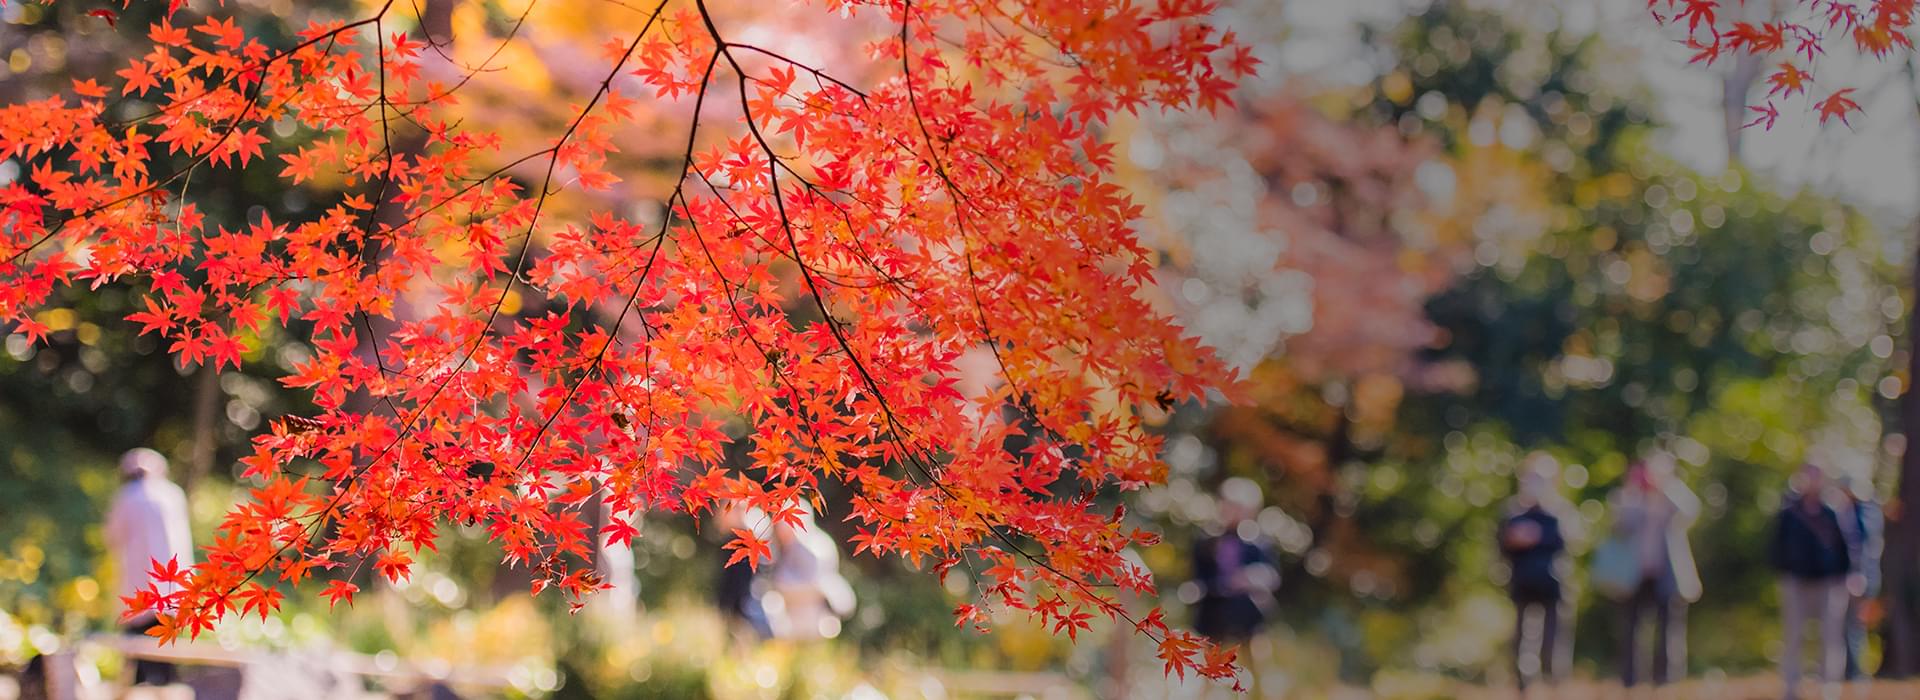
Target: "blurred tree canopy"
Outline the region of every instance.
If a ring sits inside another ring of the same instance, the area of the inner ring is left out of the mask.
[[[1203,526],[1211,516],[1203,493],[1225,475],[1251,476],[1267,487],[1273,508],[1259,522],[1298,566],[1280,605],[1290,625],[1341,649],[1343,673],[1354,679],[1391,667],[1501,678],[1510,623],[1493,535],[1520,459],[1531,450],[1548,450],[1565,465],[1563,486],[1591,531],[1605,524],[1603,503],[1630,461],[1652,448],[1671,450],[1709,509],[1693,532],[1707,592],[1694,614],[1694,668],[1762,668],[1776,631],[1773,589],[1760,544],[1790,470],[1805,459],[1871,479],[1890,461],[1881,415],[1905,379],[1889,374],[1902,314],[1895,258],[1866,214],[1813,194],[1778,194],[1753,173],[1696,174],[1660,155],[1648,97],[1616,65],[1625,61],[1592,35],[1536,29],[1553,5],[1495,12],[1460,2],[1436,2],[1419,14],[1369,35],[1387,70],[1360,89],[1328,90],[1313,106],[1357,142],[1394,135],[1403,154],[1388,178],[1355,179],[1360,156],[1301,173],[1302,149],[1280,137],[1254,142],[1255,191],[1265,206],[1292,212],[1327,206],[1353,217],[1400,211],[1370,228],[1362,218],[1332,225],[1273,215],[1252,226],[1279,247],[1300,247],[1326,235],[1399,258],[1383,269],[1301,268],[1311,306],[1252,370],[1258,405],[1225,409],[1206,418],[1176,417],[1170,464],[1187,477],[1146,498],[1178,528]],[[1578,629],[1581,662],[1608,668],[1615,645],[1606,603],[1587,594]],[[1323,318],[1351,324],[1383,319],[1399,327],[1406,361],[1328,367],[1380,350],[1384,344],[1323,326]],[[1396,277],[1438,282],[1409,317],[1349,288],[1390,287]],[[1208,317],[1224,313],[1196,297],[1187,314],[1204,336]],[[1170,552],[1154,559],[1168,579],[1184,575],[1182,558]],[[1216,230],[1188,238],[1219,241]]]
[[[1516,450],[1548,448],[1568,464],[1566,485],[1590,525],[1599,525],[1603,492],[1617,485],[1626,463],[1654,446],[1674,451],[1709,509],[1694,533],[1707,592],[1692,622],[1717,634],[1694,636],[1693,663],[1698,667],[1764,665],[1765,647],[1752,642],[1774,636],[1770,579],[1760,545],[1789,471],[1804,459],[1869,479],[1885,463],[1878,404],[1901,390],[1887,375],[1901,316],[1896,267],[1864,214],[1816,196],[1772,194],[1763,180],[1737,170],[1714,177],[1693,173],[1659,156],[1637,90],[1605,84],[1592,39],[1529,34],[1444,2],[1400,33],[1399,50],[1414,53],[1410,104],[1378,99],[1372,109],[1408,129],[1443,134],[1456,151],[1519,149],[1546,168],[1532,177],[1549,203],[1543,227],[1483,235],[1474,248],[1478,268],[1429,303],[1429,315],[1449,340],[1428,356],[1473,366],[1475,388],[1465,393],[1415,394],[1402,410],[1402,434],[1439,437],[1392,455],[1408,476],[1398,488],[1384,488],[1376,474],[1359,519],[1405,533],[1409,552],[1430,552],[1432,523],[1457,536],[1421,569],[1470,577],[1492,564],[1492,518],[1436,520],[1448,503],[1484,507],[1489,496],[1506,493]],[[1604,614],[1585,614],[1582,637],[1591,659],[1610,653]]]

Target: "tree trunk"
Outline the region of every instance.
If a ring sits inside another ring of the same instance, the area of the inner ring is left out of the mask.
[[[1725,142],[1728,154],[1727,166],[1731,168],[1741,161],[1740,152],[1743,135],[1754,114],[1749,108],[1748,99],[1752,86],[1760,78],[1768,56],[1746,52],[1738,52],[1729,71],[1722,76],[1722,104]],[[1739,14],[1736,18],[1757,24],[1778,19],[1784,10],[1781,0],[1772,0],[1764,4],[1743,2],[1736,8],[1727,8]]]
[[[1728,156],[1727,164],[1730,169],[1740,161],[1740,151],[1745,124],[1749,122],[1748,97],[1752,85],[1759,76],[1762,66],[1762,56],[1743,53],[1735,61],[1731,69],[1723,78],[1723,115]]]
[[[1920,248],[1916,248],[1909,290],[1907,340],[1908,386],[1900,398],[1898,425],[1907,442],[1901,455],[1899,478],[1895,498],[1886,509],[1886,539],[1882,559],[1882,602],[1885,615],[1881,624],[1883,657],[1877,675],[1884,678],[1908,678],[1920,674],[1920,516],[1907,511],[1920,503],[1920,445],[1913,444],[1920,439],[1920,394],[1910,385],[1920,372],[1920,321],[1913,304],[1920,299]],[[1915,85],[1915,115],[1920,118],[1920,84],[1913,83],[1917,72],[1913,57],[1908,57],[1907,74],[1910,85]]]
[[[1333,407],[1338,411],[1335,425],[1326,441],[1326,467],[1328,474],[1328,482],[1315,499],[1315,509],[1307,524],[1309,537],[1307,546],[1300,556],[1284,567],[1276,596],[1283,600],[1291,599],[1314,577],[1308,562],[1315,552],[1327,546],[1332,538],[1332,531],[1339,523],[1339,472],[1343,465],[1355,456],[1351,440],[1352,421],[1347,405]],[[1267,488],[1275,488],[1270,482]]]
[[[197,371],[194,392],[192,423],[193,439],[187,468],[180,478],[180,485],[190,498],[196,486],[211,473],[217,454],[221,389],[219,382],[219,372],[209,363],[202,363]]]
[[[427,0],[421,10],[420,20],[421,28],[430,42],[437,46],[448,46],[453,38],[451,17],[458,0]]]
[[[1912,443],[1920,436],[1920,393],[1909,388],[1901,397],[1899,425],[1909,444],[1901,456],[1901,466],[1896,497],[1887,509],[1887,538],[1882,559],[1884,619],[1882,624],[1883,656],[1878,674],[1882,677],[1905,678],[1920,674],[1920,518],[1909,512],[1915,504],[1920,504],[1920,448]],[[1908,377],[1920,376],[1920,349],[1911,345],[1920,332],[1920,319],[1910,305],[1908,323]],[[1913,289],[1920,289],[1920,251],[1914,258]]]

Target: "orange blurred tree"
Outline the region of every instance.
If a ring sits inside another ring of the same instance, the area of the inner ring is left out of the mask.
[[[1116,114],[1159,108],[1215,110],[1255,62],[1230,34],[1208,25],[1208,2],[829,2],[770,15],[713,11],[705,0],[595,6],[598,52],[548,61],[548,66],[591,67],[584,98],[526,129],[494,130],[462,104],[517,52],[568,47],[527,23],[544,5],[551,21],[573,15],[548,2],[494,22],[478,55],[451,41],[463,11],[450,3],[384,4],[311,24],[287,42],[264,39],[225,10],[173,0],[144,28],[106,9],[89,13],[148,47],[111,75],[76,76],[69,93],[0,108],[0,151],[25,174],[0,189],[0,319],[31,339],[49,331],[33,312],[66,287],[143,279],[142,309],[129,316],[184,364],[236,365],[264,327],[298,328],[315,350],[284,382],[311,393],[317,415],[275,421],[242,463],[254,497],[227,515],[200,565],[156,564],[153,584],[132,603],[162,612],[161,639],[201,633],[226,614],[270,614],[290,584],[328,578],[327,599],[352,600],[351,568],[398,581],[449,522],[478,525],[533,577],[532,590],[557,589],[576,601],[605,585],[585,562],[598,542],[631,540],[648,510],[697,513],[738,501],[793,520],[826,482],[844,486],[857,550],[978,576],[980,599],[955,611],[963,624],[983,624],[992,608],[1020,609],[1071,637],[1095,614],[1126,616],[1113,595],[1153,585],[1120,551],[1153,538],[1100,501],[1165,477],[1142,414],[1227,388],[1229,372],[1144,299],[1151,267],[1128,225],[1140,211],[1111,179],[1112,151],[1098,129]],[[267,170],[291,187],[329,178],[342,192],[308,215],[209,227],[198,205],[207,172]],[[1157,642],[1169,672],[1227,675],[1232,657],[1168,626],[1157,611],[1130,621]],[[631,151],[668,162],[652,213],[613,208]],[[764,16],[853,50],[827,64],[776,41]],[[955,389],[957,357],[979,348],[993,358],[994,389],[971,399]],[[748,566],[766,559],[769,544],[742,530],[728,546]],[[722,468],[725,446],[746,442],[750,468]],[[612,515],[594,526],[587,503],[604,503]]]
[[[1243,109],[1227,117],[1157,130],[1167,135],[1153,143],[1139,136],[1129,155],[1166,193],[1155,208],[1155,229],[1164,232],[1163,290],[1192,330],[1220,350],[1228,363],[1248,369],[1248,403],[1221,408],[1195,431],[1218,452],[1222,468],[1205,474],[1214,480],[1237,472],[1263,482],[1274,504],[1304,520],[1304,538],[1286,538],[1287,549],[1322,551],[1316,558],[1292,558],[1283,586],[1298,586],[1314,559],[1313,574],[1372,565],[1376,557],[1342,518],[1342,465],[1380,449],[1393,429],[1400,398],[1409,384],[1430,389],[1453,382],[1444,368],[1419,361],[1416,354],[1439,340],[1423,309],[1428,297],[1444,288],[1466,254],[1460,225],[1468,220],[1424,191],[1419,182],[1452,177],[1452,166],[1433,144],[1340,113],[1351,94],[1331,90],[1315,103],[1282,93],[1246,90]],[[1189,459],[1176,459],[1176,468],[1201,469]]]

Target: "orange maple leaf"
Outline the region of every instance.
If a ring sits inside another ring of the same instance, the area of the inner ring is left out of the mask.
[[[1833,118],[1838,118],[1845,124],[1850,125],[1848,118],[1851,113],[1861,111],[1860,105],[1849,96],[1856,89],[1852,88],[1844,88],[1836,91],[1818,102],[1815,107],[1819,117],[1819,123],[1823,125]]]
[[[771,552],[769,543],[756,537],[752,531],[742,528],[734,528],[731,533],[736,537],[724,545],[724,549],[733,551],[726,564],[730,567],[744,560],[749,564],[750,570],[757,571],[757,566],[762,560],[771,560]]]
[[[1788,62],[1784,62],[1779,65],[1779,69],[1770,75],[1767,80],[1773,86],[1768,93],[1768,97],[1772,97],[1778,94],[1788,96],[1804,93],[1811,75]]]
[[[350,582],[336,579],[329,582],[328,587],[319,595],[329,601],[331,607],[336,606],[343,601],[351,605],[354,594],[360,590],[358,586]]]

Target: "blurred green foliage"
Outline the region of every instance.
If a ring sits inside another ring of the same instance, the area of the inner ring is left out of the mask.
[[[1701,175],[1660,155],[1647,95],[1629,80],[1624,61],[1591,35],[1537,30],[1528,11],[1483,11],[1463,2],[1436,2],[1420,14],[1371,35],[1390,68],[1335,112],[1442,145],[1448,169],[1427,176],[1460,203],[1484,207],[1466,240],[1472,262],[1426,308],[1441,339],[1414,359],[1424,369],[1466,370],[1465,387],[1425,388],[1410,382],[1385,440],[1363,445],[1341,431],[1306,432],[1336,456],[1331,512],[1312,550],[1290,552],[1301,572],[1281,600],[1285,622],[1340,650],[1342,674],[1355,681],[1383,671],[1448,674],[1475,680],[1505,679],[1511,618],[1493,535],[1518,464],[1528,451],[1547,450],[1565,464],[1563,487],[1590,533],[1606,525],[1603,503],[1631,460],[1653,448],[1672,450],[1707,510],[1692,533],[1707,594],[1692,610],[1692,669],[1750,670],[1766,667],[1777,632],[1773,577],[1764,564],[1763,538],[1791,470],[1805,459],[1869,479],[1893,464],[1881,430],[1903,380],[1889,374],[1905,308],[1897,285],[1903,248],[1889,248],[1867,215],[1814,193],[1777,195],[1765,179],[1743,170]],[[1257,477],[1287,511],[1261,522],[1278,542],[1315,512],[1296,495],[1308,488],[1268,446],[1224,437],[1203,420],[1176,423],[1175,434],[1199,437],[1218,466],[1168,488],[1166,513],[1177,528],[1206,521],[1183,504],[1227,474]],[[1589,592],[1580,600],[1578,663],[1597,676],[1611,673],[1616,632],[1610,607]],[[1308,387],[1265,414],[1277,430],[1301,432],[1283,417],[1346,412],[1346,422],[1360,419],[1344,385]]]

